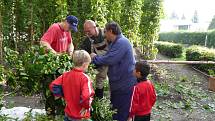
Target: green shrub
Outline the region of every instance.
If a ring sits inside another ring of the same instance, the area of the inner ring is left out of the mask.
[[[155,45],[160,53],[167,56],[175,58],[175,57],[179,57],[181,56],[183,52],[183,48],[182,45],[178,44],[176,44],[168,42],[156,42]]]
[[[211,47],[215,48],[215,30],[213,31],[208,32],[207,41],[207,46],[209,47]]]
[[[65,54],[58,56],[55,55],[50,52],[45,53],[44,49],[37,46],[33,46],[32,48],[28,49],[25,53],[21,54],[15,51],[8,48],[4,48],[5,57],[4,58],[5,66],[6,64],[5,69],[7,73],[6,77],[7,85],[9,85],[12,89],[21,91],[22,92],[28,94],[30,94],[41,91],[41,82],[44,81],[44,77],[48,77],[52,80],[54,79],[64,72],[70,70],[71,66],[72,68],[72,63],[70,57],[66,54]]]
[[[113,121],[112,116],[112,115],[116,113],[116,111],[114,111],[111,109],[110,100],[105,97],[101,99],[95,98],[92,105],[93,109],[92,114],[91,116],[93,121]]]
[[[0,65],[0,82],[4,81],[5,79],[5,71],[4,66]]]
[[[215,61],[215,50],[213,49],[209,49],[205,47],[196,46],[193,46],[189,47],[186,51],[186,60],[191,61]],[[209,74],[209,73],[213,73],[215,69],[215,64],[202,64],[198,65],[193,65],[197,68]]]
[[[211,31],[207,32],[174,32],[160,33],[159,35],[159,39],[157,40],[162,41],[164,41],[177,43],[193,45],[198,45],[205,46],[205,44],[206,43],[207,48],[208,47],[215,47],[215,31]],[[205,42],[206,38],[207,35],[207,41]]]
[[[71,69],[73,65],[70,58],[67,54],[62,54],[64,55],[57,56],[49,52],[50,53],[45,53],[44,49],[37,46],[35,46],[25,51],[25,53],[21,54],[8,48],[4,48],[5,54],[4,60],[6,66],[1,66],[0,64],[0,79],[5,79],[10,87],[15,90],[19,90],[21,92],[25,94],[33,94],[39,92],[47,93],[45,92],[44,92],[41,86],[41,82],[44,81],[44,77],[49,77],[45,79],[49,79],[54,80],[58,75],[63,73]],[[93,106],[94,112],[93,110],[92,118],[96,121],[112,121],[112,115],[116,112],[111,109],[110,100],[105,98],[101,99],[95,99],[93,102]],[[47,121],[49,120],[47,116],[45,115],[38,115],[35,117],[32,116],[30,112],[26,114],[26,119],[25,117],[24,121],[36,120],[41,121]],[[96,71],[94,70],[92,65],[91,65],[86,73],[92,78],[95,78]],[[0,117],[0,119],[7,118],[5,117]],[[1,103],[1,97],[0,99],[0,105]],[[12,73],[7,73],[5,72],[10,72]]]

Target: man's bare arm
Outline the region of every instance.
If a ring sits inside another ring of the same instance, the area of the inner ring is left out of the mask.
[[[52,48],[48,42],[41,40],[40,43],[41,46],[46,47],[46,49],[50,50],[52,53],[57,54],[57,52]]]
[[[72,42],[69,46],[68,50],[68,54],[72,56],[74,50],[74,46]]]

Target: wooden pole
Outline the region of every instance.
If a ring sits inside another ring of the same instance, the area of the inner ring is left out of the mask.
[[[0,2],[0,64],[3,64],[3,35],[2,28],[3,30],[2,23],[2,15],[1,14],[2,10],[1,6],[2,7]]]
[[[215,64],[215,61],[177,61],[163,60],[146,60],[148,63],[155,64]],[[143,61],[144,61],[144,60],[140,60]]]
[[[33,45],[34,41],[34,33],[33,20],[33,1],[32,0],[28,1],[30,2],[30,37],[31,47]]]

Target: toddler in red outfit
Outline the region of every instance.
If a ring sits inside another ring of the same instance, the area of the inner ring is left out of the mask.
[[[152,108],[155,103],[156,99],[156,95],[154,87],[150,80],[147,79],[147,77],[150,72],[150,65],[145,62],[137,62],[135,66],[135,68],[133,72],[138,82],[134,87],[131,101],[131,105],[130,108],[128,121],[150,121],[150,116]]]

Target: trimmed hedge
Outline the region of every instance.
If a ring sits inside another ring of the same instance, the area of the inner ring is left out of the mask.
[[[207,41],[207,45],[208,47],[212,47],[215,48],[215,31],[210,31],[212,32],[208,32]]]
[[[186,60],[191,61],[215,61],[215,49],[209,49],[205,47],[196,46],[193,46],[189,47],[186,51]],[[215,69],[215,64],[202,64],[198,65],[193,65],[197,68],[209,74],[209,73],[213,73]]]
[[[208,32],[174,32],[160,33],[159,35],[159,39],[157,40],[161,41],[165,41],[177,43],[193,45],[199,45],[204,46],[205,44],[206,36],[207,34],[207,39],[206,46],[209,47],[215,47],[215,31],[212,31]]]
[[[183,49],[182,45],[168,42],[156,42],[155,45],[160,53],[167,56],[174,58],[179,57],[181,56],[183,52]]]

